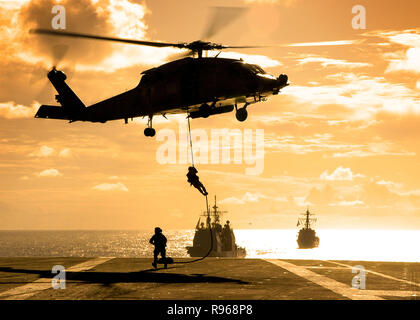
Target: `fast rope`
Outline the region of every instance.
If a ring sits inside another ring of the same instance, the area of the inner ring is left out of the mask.
[[[203,260],[210,255],[210,254],[213,249],[213,237],[211,225],[211,221],[209,221],[210,245],[209,252],[208,250],[207,254],[202,257],[190,261],[178,262],[173,262],[173,264],[182,264],[191,263]],[[210,210],[208,204],[208,198],[206,194],[206,204],[207,214],[208,220],[210,217]]]
[[[206,201],[206,205],[208,224],[209,222],[210,246],[209,251],[203,257],[189,261],[181,262],[173,262],[173,264],[182,264],[191,263],[195,262],[200,261],[208,257],[213,249],[213,237],[211,225],[210,214],[210,209],[208,203],[208,197],[209,196],[205,195]],[[188,121],[188,127],[189,135],[190,147],[191,155],[192,167],[194,167],[193,149],[192,142],[191,131],[190,120],[190,116],[187,117]]]
[[[191,132],[190,123],[190,117],[189,114],[187,118],[188,120],[188,129],[189,133],[190,147],[191,157],[192,167],[194,167],[194,165],[193,151],[192,142]]]

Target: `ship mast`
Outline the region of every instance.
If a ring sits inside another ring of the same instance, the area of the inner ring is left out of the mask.
[[[306,214],[306,219],[305,228],[308,229],[310,225],[309,214],[310,216],[309,209],[307,209]]]
[[[221,214],[226,213],[228,212],[226,211],[222,211],[218,210],[216,195],[215,194],[214,201],[214,206],[211,207],[213,210],[211,211],[210,209],[210,204],[208,210],[203,212],[203,216],[205,216],[206,217],[207,227],[211,227],[212,219],[214,223],[220,223],[220,218]]]
[[[314,215],[309,212],[309,210],[308,208],[304,214],[302,214],[306,217],[302,218],[299,218],[299,221],[298,225],[300,224],[304,225],[304,229],[309,229],[311,227],[311,223],[317,222],[315,221],[318,219],[314,218],[310,218],[311,215]]]
[[[213,208],[214,209],[213,213],[215,222],[216,223],[220,222],[220,218],[221,214],[226,213],[228,212],[226,211],[222,211],[218,210],[219,207],[217,206],[216,201],[216,194],[214,197],[214,202],[215,200]]]

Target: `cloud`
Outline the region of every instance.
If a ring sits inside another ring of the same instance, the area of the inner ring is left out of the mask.
[[[59,153],[58,156],[64,158],[68,158],[72,156],[71,150],[68,148],[64,148],[66,149],[62,149]]]
[[[332,135],[328,134],[316,134],[309,136],[297,137],[289,135],[285,136],[279,136],[272,134],[266,134],[265,136],[264,147],[273,151],[292,154],[305,154],[319,152],[337,152],[333,154],[339,154],[338,150],[344,152],[347,150],[358,150],[366,146],[362,144],[357,144],[335,141],[332,139]]]
[[[337,125],[345,124],[349,123],[349,120],[329,120],[327,121],[328,125],[332,126]]]
[[[318,205],[327,204],[329,203],[336,197],[337,191],[329,185],[328,184],[321,188],[313,187],[309,192],[305,198],[304,196],[300,203],[307,205],[311,205],[315,204]]]
[[[313,55],[309,55],[309,56],[299,59],[298,58],[299,64],[300,65],[301,65],[309,63],[319,63],[324,67],[331,67],[344,68],[348,68],[352,69],[355,68],[368,67],[373,65],[369,63],[355,62],[351,62],[344,60],[327,58]]]
[[[274,197],[268,196],[261,193],[254,193],[246,192],[243,196],[239,198],[237,197],[231,197],[221,200],[220,203],[242,204],[249,203],[255,203],[259,202],[260,199],[268,199],[277,202],[288,202],[288,201],[287,197],[277,197],[279,196]]]
[[[401,83],[393,83],[389,82],[383,77],[372,77],[365,75],[350,73],[341,73],[328,76],[328,79],[337,81],[334,85],[306,86],[295,85],[284,89],[284,93],[290,95],[298,102],[306,104],[310,104],[316,107],[327,105],[341,105],[353,111],[350,118],[354,120],[358,119],[362,119],[366,120],[371,119],[380,112],[387,112],[395,114],[420,114],[420,92]]]
[[[312,202],[308,201],[307,201],[306,197],[293,197],[293,200],[296,205],[300,207],[306,207],[313,204]]]
[[[12,101],[8,101],[10,102],[4,102],[0,103],[0,117],[8,119],[33,118],[35,114],[39,106],[40,105],[36,102],[31,106],[30,107],[18,104]]]
[[[54,148],[44,145],[43,145],[36,151],[29,154],[29,156],[34,157],[48,157],[54,155],[55,151]],[[70,148],[64,148],[58,153],[58,157],[63,158],[68,158],[72,156],[72,154]]]
[[[410,30],[399,31],[395,31],[379,33],[379,35],[381,35],[386,38],[391,42],[399,44],[410,47],[419,47],[420,49],[420,29],[408,29]]]
[[[350,207],[358,206],[362,206],[366,204],[362,201],[360,200],[346,201],[348,200],[343,200],[337,203],[330,203],[329,206],[352,206]]]
[[[297,43],[285,45],[288,47],[301,47],[320,46],[333,46],[352,45],[357,44],[361,42],[360,40],[336,40],[338,41],[333,41],[315,42]]]
[[[10,11],[9,16],[14,16],[12,33],[8,31],[8,43],[13,43],[13,56],[23,61],[37,66],[34,77],[38,79],[44,77],[46,69],[57,63],[54,53],[58,44],[69,48],[65,52],[64,57],[60,63],[60,68],[68,67],[79,72],[85,72],[89,71],[110,73],[123,68],[128,68],[134,65],[153,65],[165,63],[169,56],[181,50],[174,48],[156,48],[137,45],[123,44],[107,41],[28,34],[28,30],[35,28],[50,29],[52,17],[51,9],[57,2],[53,0],[33,0]],[[63,0],[59,2],[66,10],[66,31],[139,40],[147,40],[147,26],[145,20],[145,15],[150,12],[145,3],[135,3],[128,0],[78,0],[76,6],[73,0]],[[32,44],[28,47],[27,42]]]
[[[333,181],[352,181],[354,178],[359,177],[364,177],[364,175],[360,174],[354,174],[350,168],[344,168],[340,166],[338,168],[333,171],[330,175],[327,170],[323,172],[320,176],[321,181],[322,180]]]
[[[0,8],[3,10],[16,10],[20,8],[21,6],[30,1],[31,0],[0,0]]]
[[[360,199],[371,206],[379,206],[388,205],[399,206],[398,203],[404,200],[400,195],[389,190],[388,186],[376,184],[375,182],[371,182],[363,185],[363,192],[359,194]]]
[[[383,156],[415,156],[416,154],[415,152],[411,152],[403,150],[398,150],[396,146],[392,143],[388,142],[383,142],[379,143],[375,142],[376,143],[369,143],[366,145],[359,148],[344,152],[339,152],[333,153],[331,157],[336,158],[343,158],[360,157]]]
[[[277,202],[288,202],[289,200],[288,201],[287,197],[274,197],[273,200]]]
[[[375,183],[379,185],[384,185],[392,188],[396,188],[398,189],[402,187],[403,185],[402,183],[398,183],[390,181],[380,180]]]
[[[260,199],[263,199],[268,197],[260,193],[254,193],[246,192],[241,198],[233,197],[227,198],[220,201],[221,204],[226,203],[238,204],[253,203],[259,202]]]
[[[39,157],[46,157],[51,156],[54,152],[54,148],[49,147],[45,145],[42,145],[39,150],[30,154],[30,156]]]
[[[406,51],[405,56],[400,58],[401,59],[389,59],[390,63],[388,67],[385,72],[406,71],[418,73],[420,73],[420,48],[411,48]]]
[[[386,71],[387,72],[405,71],[417,73],[420,73],[420,28],[417,29],[412,29],[400,31],[381,32],[381,31],[368,34],[383,38],[387,40],[392,44],[396,44],[401,45],[409,48],[404,51],[390,54],[388,53],[384,54],[385,58],[391,57],[388,60],[390,63]]]
[[[114,175],[113,176],[109,176],[108,179],[113,180],[127,180],[127,177],[125,176],[121,176],[123,177]]]
[[[123,184],[120,182],[112,184],[113,183],[102,183],[91,188],[95,190],[106,191],[121,191],[128,192],[128,188]]]
[[[40,172],[39,175],[41,177],[55,177],[62,176],[62,175],[57,169],[51,168],[52,169],[47,169]]]
[[[19,32],[17,40],[24,42],[30,41],[31,46],[22,52],[27,52],[27,56],[43,57],[47,64],[55,62],[51,58],[55,45],[62,44],[69,46],[70,48],[66,54],[66,60],[73,61],[77,61],[77,63],[94,63],[100,61],[107,56],[113,51],[113,47],[103,42],[81,40],[76,38],[72,39],[61,37],[35,35],[31,35],[26,32],[32,28],[38,28],[51,29],[51,23],[53,16],[51,10],[56,3],[56,0],[33,0],[20,8],[18,15],[17,25]],[[95,34],[112,34],[113,29],[110,20],[110,11],[107,7],[112,7],[108,1],[101,1],[94,5],[91,0],[78,0],[76,6],[73,0],[63,0],[59,3],[66,9],[66,31],[79,32]],[[83,52],[82,56],[79,52]]]

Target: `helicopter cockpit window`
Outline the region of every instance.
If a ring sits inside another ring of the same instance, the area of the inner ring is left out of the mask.
[[[233,63],[231,69],[230,67],[230,71],[233,75],[238,77],[245,76],[251,73],[255,73],[245,64],[241,63]]]
[[[140,82],[142,85],[146,85],[150,83],[150,79],[149,74],[147,74],[147,73],[143,75]]]
[[[249,70],[250,70],[255,74],[263,74],[267,73],[260,67],[261,66],[248,64],[246,65]]]
[[[141,84],[144,85],[149,85],[155,83],[157,81],[157,77],[156,72],[147,72],[149,73],[145,73],[141,79]]]

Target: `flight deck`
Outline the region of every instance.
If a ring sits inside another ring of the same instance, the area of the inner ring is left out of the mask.
[[[347,300],[418,300],[420,293],[420,263],[395,262],[346,261],[213,258],[209,258],[193,263],[181,263],[193,260],[185,258],[173,259],[177,263],[155,269],[151,266],[152,258],[115,258],[109,257],[87,258],[25,257],[23,258],[0,258],[0,299],[5,300],[175,300]],[[52,272],[53,266],[63,266],[65,282],[56,280],[60,272]],[[65,288],[59,288],[60,283],[65,284]]]

